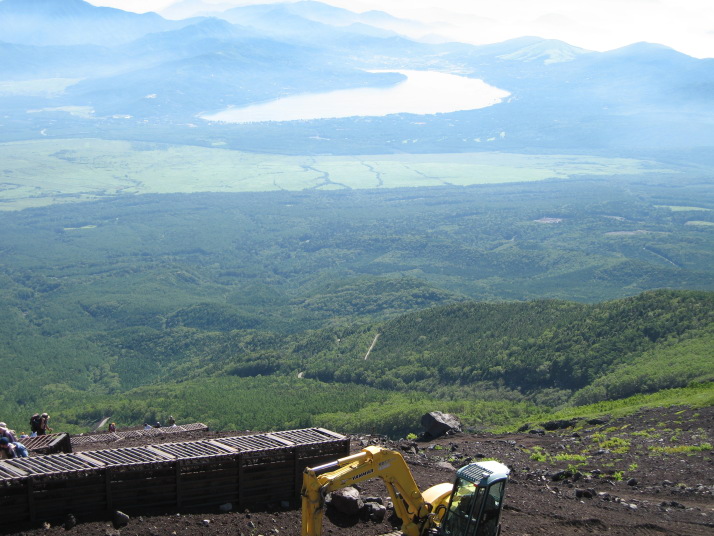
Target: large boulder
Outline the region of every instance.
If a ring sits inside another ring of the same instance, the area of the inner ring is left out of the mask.
[[[568,428],[574,426],[578,423],[578,419],[563,419],[559,420],[554,420],[545,422],[541,424],[545,430],[551,431]]]
[[[374,502],[365,502],[364,507],[365,513],[365,517],[372,521],[376,523],[381,523],[386,518],[387,509],[384,505]]]
[[[436,438],[445,435],[461,432],[461,424],[457,417],[453,415],[444,413],[437,411],[424,414],[421,419],[421,425],[425,430],[425,434],[427,437]]]
[[[130,516],[122,512],[117,510],[113,514],[112,520],[114,527],[118,529],[127,526],[130,520]]]
[[[363,507],[364,503],[361,498],[358,490],[353,487],[347,487],[330,493],[330,505],[338,511],[344,514],[351,515],[357,515]]]

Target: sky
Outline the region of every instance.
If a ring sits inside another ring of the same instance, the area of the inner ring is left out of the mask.
[[[700,58],[714,58],[714,0],[321,0],[324,2],[358,12],[374,9],[388,12],[395,16],[431,22],[440,22],[439,33],[456,40],[477,44],[492,43],[526,35],[557,39],[591,50],[605,51],[642,41],[662,44],[689,55]],[[182,0],[88,0],[94,5],[107,6],[138,12],[159,11]],[[206,4],[219,4],[227,7],[257,3],[273,3],[266,0],[200,0]]]

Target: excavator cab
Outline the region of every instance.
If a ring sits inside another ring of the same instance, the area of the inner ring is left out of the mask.
[[[450,500],[440,524],[439,536],[497,536],[500,532],[500,520],[506,483],[510,471],[507,466],[495,461],[473,463],[458,470]]]

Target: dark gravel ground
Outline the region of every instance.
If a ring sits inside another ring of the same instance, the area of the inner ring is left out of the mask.
[[[454,469],[477,459],[494,458],[508,465],[512,471],[507,490],[502,525],[502,536],[609,534],[633,536],[664,535],[714,535],[714,453],[713,448],[714,408],[675,408],[652,408],[623,418],[608,418],[603,422],[552,423],[563,428],[545,432],[541,424],[515,434],[459,434],[430,441],[389,441],[368,436],[353,436],[351,450],[356,451],[370,443],[402,451],[421,489],[454,479]],[[300,536],[300,509],[284,509],[277,505],[267,505],[262,510],[221,513],[216,510],[190,514],[171,512],[160,515],[132,516],[125,527],[115,528],[110,521],[80,523],[68,529],[61,525],[45,525],[21,532],[30,536],[69,534],[106,536],[213,535],[251,536]],[[392,531],[398,522],[390,515],[381,523],[343,518],[327,511],[323,534],[351,536],[372,536]],[[381,496],[388,502],[386,491],[380,480],[366,482],[359,491],[366,496]],[[123,446],[179,440],[176,436],[122,441]],[[236,433],[198,432],[181,436],[180,440],[192,440]]]

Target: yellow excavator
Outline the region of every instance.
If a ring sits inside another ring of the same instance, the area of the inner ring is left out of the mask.
[[[421,493],[402,455],[398,452],[375,446],[369,446],[355,454],[318,467],[306,468],[303,475],[302,500],[302,536],[321,536],[326,497],[328,493],[374,478],[382,479],[392,500],[395,512],[402,522],[401,531],[389,535],[420,536],[497,536],[500,532],[500,521],[506,484],[509,476],[509,467],[495,461],[486,461],[468,464],[457,471],[455,482],[436,485]]]

